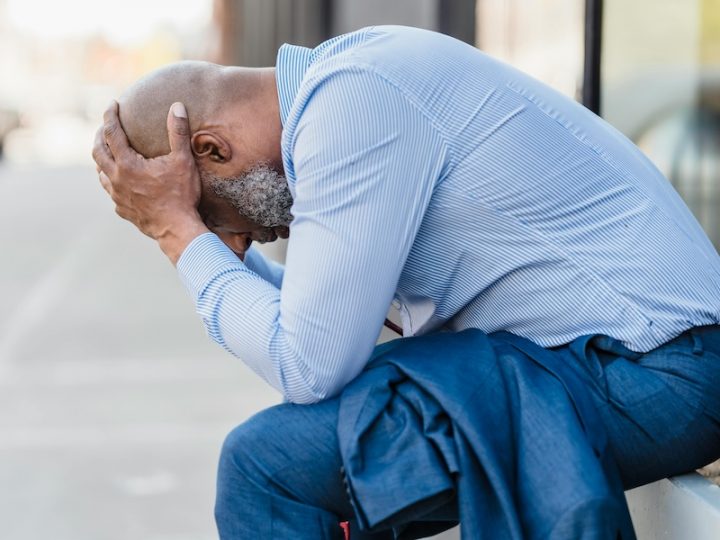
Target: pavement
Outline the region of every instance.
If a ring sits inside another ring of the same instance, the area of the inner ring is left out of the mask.
[[[151,240],[141,237],[132,227],[115,216],[112,203],[99,187],[93,167],[43,168],[0,164],[0,394],[0,540],[200,540],[217,538],[213,517],[215,471],[219,448],[227,432],[257,411],[280,401],[279,396],[238,360],[207,339],[201,323],[172,266]],[[455,532],[437,537],[446,540],[458,538]]]

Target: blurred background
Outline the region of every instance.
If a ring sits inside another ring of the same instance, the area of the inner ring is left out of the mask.
[[[4,303],[0,315],[0,537],[4,540],[93,540],[104,539],[195,540],[216,538],[212,514],[215,466],[221,441],[232,427],[280,398],[241,364],[209,342],[173,269],[153,243],[115,216],[112,205],[99,185],[89,153],[103,108],[137,77],[163,64],[182,59],[205,59],[225,64],[274,65],[277,47],[284,42],[313,46],[331,36],[372,24],[395,23],[424,27],[453,35],[521,68],[596,111],[637,143],[676,186],[716,244],[720,241],[720,0],[296,0],[0,0],[0,294]],[[268,246],[269,255],[282,260],[283,245]],[[458,538],[456,531],[441,538]]]

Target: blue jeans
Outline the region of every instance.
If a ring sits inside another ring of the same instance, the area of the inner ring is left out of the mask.
[[[633,353],[611,338],[600,336],[582,338],[552,351],[574,367],[592,398],[602,420],[625,487],[630,488],[698,468],[720,457],[720,327],[705,327],[692,330],[646,354]],[[334,399],[308,406],[284,404],[262,411],[229,433],[222,450],[218,472],[216,518],[221,539],[344,539],[339,521],[350,521],[353,528],[354,516],[344,487],[336,431],[339,399]],[[364,533],[352,528],[352,539],[393,539],[392,532]],[[426,516],[428,520],[457,521],[457,514],[451,504],[442,510],[443,515]],[[517,361],[529,361],[520,355]]]

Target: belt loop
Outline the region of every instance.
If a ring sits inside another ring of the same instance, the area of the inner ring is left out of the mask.
[[[695,327],[689,330],[693,343],[692,353],[698,356],[702,355],[704,351],[703,343],[701,337],[697,334]]]

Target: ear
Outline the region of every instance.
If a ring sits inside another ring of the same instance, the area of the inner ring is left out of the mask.
[[[206,130],[202,130],[194,133],[191,138],[191,147],[194,155],[197,159],[204,160],[206,159],[216,163],[224,163],[230,160],[232,156],[232,151],[230,146],[226,139],[220,135]]]

